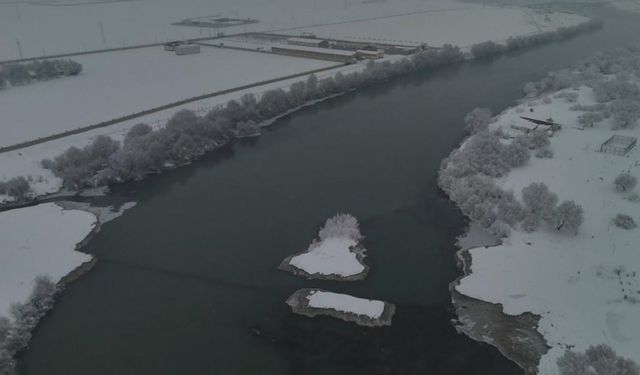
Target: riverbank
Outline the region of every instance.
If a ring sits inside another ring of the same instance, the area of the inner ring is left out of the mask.
[[[507,144],[542,125],[533,124],[522,117],[548,120],[560,126],[549,139],[548,151],[538,152],[522,165],[498,176],[481,178],[507,194],[515,194],[516,201],[525,200],[524,211],[528,210],[525,188],[532,183],[545,183],[555,200],[571,197],[580,207],[584,220],[575,233],[561,233],[565,220],[543,219],[538,229],[531,230],[527,221],[491,224],[493,231],[500,226],[504,237],[500,245],[460,250],[465,275],[451,285],[453,299],[461,316],[463,332],[496,346],[530,373],[558,374],[556,361],[568,348],[580,352],[591,346],[607,343],[620,355],[639,362],[637,348],[640,343],[640,322],[635,311],[640,285],[637,272],[640,262],[637,250],[637,229],[622,223],[617,217],[624,215],[633,220],[640,218],[640,207],[635,202],[634,190],[620,191],[614,182],[620,174],[637,175],[639,162],[637,148],[617,156],[602,145],[613,135],[638,138],[637,117],[623,120],[617,110],[616,97],[606,99],[603,88],[618,79],[633,85],[640,57],[638,48],[606,53],[567,70],[551,74],[551,78],[529,86],[538,88],[535,96],[501,113],[488,127]],[[475,142],[473,134],[450,158],[445,168],[451,171],[461,159],[454,155]],[[546,84],[561,76],[567,78],[566,88],[556,91]],[[626,78],[614,78],[609,67],[617,64],[624,66]],[[600,67],[599,72],[585,80],[584,72],[590,67]],[[470,208],[458,191],[454,197],[469,213]],[[493,322],[491,330],[477,329],[481,322]],[[494,220],[506,220],[499,208]],[[468,180],[473,188],[480,180]],[[604,109],[609,115],[598,116]],[[513,346],[512,335],[519,344]]]

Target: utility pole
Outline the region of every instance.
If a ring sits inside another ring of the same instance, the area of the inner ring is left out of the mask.
[[[106,39],[103,25],[101,21],[99,21],[99,26],[103,42],[103,44],[106,44]]]
[[[23,57],[23,53],[22,49],[21,44],[18,38],[16,38],[16,43],[18,48],[20,59],[21,59],[25,58]]]
[[[17,4],[15,4],[15,8],[18,21],[19,20],[21,20],[21,14],[19,10],[19,5]]]

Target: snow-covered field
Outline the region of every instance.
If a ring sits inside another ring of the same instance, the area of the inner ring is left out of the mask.
[[[349,238],[339,238],[329,238],[315,244],[306,252],[296,256],[290,260],[289,264],[295,267],[303,270],[309,274],[318,274],[327,275],[336,274],[343,277],[353,276],[361,273],[365,270],[365,266],[359,262],[356,255],[350,248],[357,246],[357,241]]]
[[[305,28],[304,31],[316,33],[317,35],[339,39],[406,44],[411,45],[425,43],[429,45],[438,46],[448,43],[462,47],[467,47],[475,43],[491,40],[497,42],[506,40],[510,36],[518,36],[554,30],[563,26],[571,26],[584,22],[585,18],[579,15],[557,12],[546,14],[529,9],[517,8],[506,8],[490,6],[478,8],[466,6],[457,6],[456,8],[366,21]]]
[[[87,212],[75,210],[65,210],[51,203],[0,213],[0,316],[8,316],[11,304],[25,301],[31,293],[34,279],[40,275],[48,275],[55,283],[83,263],[90,260],[91,256],[73,250],[91,231],[96,224],[95,216]]]
[[[379,319],[384,311],[385,303],[382,301],[359,298],[348,295],[318,290],[318,291],[311,291],[307,297],[309,307],[328,309],[332,309],[341,312],[350,313],[367,316],[372,319]]]
[[[86,126],[195,96],[307,71],[337,65],[331,62],[206,47],[202,47],[202,54],[178,56],[159,47],[138,49],[81,56],[73,58],[84,66],[83,74],[8,89],[0,92],[0,110],[3,114],[3,120],[0,124],[0,147],[14,144]]]
[[[20,57],[16,38],[20,41],[24,57],[29,57],[124,46],[214,35],[219,31],[230,34],[252,31],[262,31],[313,26],[418,12],[448,10],[407,19],[393,19],[380,23],[351,23],[338,26],[341,34],[390,39],[420,40],[435,44],[439,41],[469,45],[481,36],[487,39],[504,39],[511,35],[537,31],[534,19],[544,28],[545,19],[531,18],[528,11],[517,9],[507,10],[495,7],[445,0],[424,1],[420,0],[393,0],[365,2],[358,0],[278,0],[257,2],[250,0],[224,0],[213,2],[206,0],[141,0],[66,7],[44,6],[32,4],[0,4],[0,60],[15,59]],[[215,15],[237,18],[256,18],[260,23],[214,30],[207,28],[178,26],[170,25],[187,17]],[[385,33],[376,31],[379,26]],[[451,37],[446,37],[447,32],[453,33]],[[104,29],[104,40],[100,29]]]
[[[558,374],[556,360],[568,347],[581,352],[591,345],[608,344],[621,356],[640,362],[640,253],[639,249],[640,229],[624,230],[612,225],[612,219],[619,213],[631,215],[637,222],[640,218],[640,202],[627,200],[632,192],[622,193],[616,191],[613,181],[622,171],[640,177],[640,152],[636,149],[626,156],[619,156],[598,152],[601,144],[613,134],[640,137],[640,129],[611,131],[610,120],[584,130],[579,129],[577,118],[582,112],[569,111],[571,104],[550,95],[551,103],[542,101],[526,102],[502,113],[492,127],[501,128],[508,133],[517,134],[510,126],[524,124],[521,115],[544,119],[551,118],[564,126],[551,140],[551,148],[555,155],[550,159],[532,158],[526,166],[514,169],[505,177],[498,179],[498,185],[505,190],[513,189],[517,197],[522,188],[533,182],[544,182],[562,200],[571,199],[584,208],[584,222],[575,238],[546,228],[530,234],[516,229],[497,247],[471,249],[472,273],[461,280],[457,290],[468,296],[503,305],[505,313],[515,315],[530,311],[541,317],[539,330],[552,348],[540,361],[540,374]],[[595,104],[592,90],[584,86],[574,92],[579,93],[578,104]]]

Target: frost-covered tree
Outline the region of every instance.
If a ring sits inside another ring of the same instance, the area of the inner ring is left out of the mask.
[[[57,60],[56,64],[58,68],[64,75],[69,76],[77,75],[81,73],[83,69],[82,64],[69,59],[65,60]]]
[[[498,219],[512,226],[513,226],[521,221],[525,218],[526,213],[524,209],[520,203],[515,199],[512,192],[510,192],[505,194],[503,198],[498,201],[497,207],[497,211]]]
[[[134,125],[134,126],[130,128],[126,135],[123,143],[126,145],[127,143],[131,142],[132,139],[146,135],[153,131],[153,129],[150,125],[143,123],[139,123]]]
[[[13,321],[6,318],[0,318],[0,374],[5,375],[17,375],[15,359],[15,355],[27,347],[32,331],[38,322],[53,305],[55,295],[59,292],[60,288],[47,277],[43,276],[37,276],[34,282],[34,287],[28,299],[25,303],[21,303],[13,304],[10,309]]]
[[[629,173],[621,173],[615,178],[614,183],[616,189],[620,192],[625,192],[633,189],[637,184],[637,178]]]
[[[558,198],[556,194],[550,191],[545,183],[537,182],[538,183],[533,183],[522,189],[522,198],[526,208],[532,214],[546,220],[551,219],[558,200]]]
[[[0,70],[0,90],[5,89],[7,87],[7,83],[5,75]]]
[[[577,353],[571,350],[566,350],[563,356],[558,359],[557,364],[560,371],[560,375],[636,375],[640,374],[640,369],[637,364],[630,360],[619,356],[614,352],[612,348],[606,345],[590,346],[584,353]]]
[[[27,65],[27,69],[33,73],[36,79],[41,80],[46,80],[55,78],[61,75],[62,73],[57,67],[55,62],[50,60],[44,60],[40,61],[35,61]]]
[[[620,228],[626,229],[628,230],[633,229],[637,227],[637,225],[635,221],[631,216],[624,214],[618,214],[614,217],[613,221],[614,225]]]
[[[487,108],[481,108],[477,107],[467,114],[464,119],[466,126],[465,128],[469,133],[474,134],[487,129],[488,125],[491,123],[493,115],[491,109]]]
[[[475,44],[471,46],[471,52],[475,58],[481,58],[499,54],[505,51],[505,47],[504,46],[496,43],[492,41],[486,41]]]
[[[537,231],[540,225],[541,220],[539,216],[529,213],[527,214],[526,214],[521,224],[521,228],[525,231],[530,233],[533,232]]]
[[[244,122],[238,123],[236,130],[236,135],[239,137],[245,137],[259,135],[260,133],[260,128],[254,121],[250,120],[246,122]]]
[[[556,230],[577,235],[578,230],[584,219],[583,215],[584,211],[581,206],[572,201],[564,201],[552,212],[552,222]]]
[[[619,99],[612,102],[609,107],[613,117],[614,128],[631,128],[635,126],[640,118],[640,102],[635,100],[625,99]]]
[[[548,159],[553,158],[554,154],[552,150],[551,149],[547,147],[543,147],[543,148],[538,149],[535,154],[535,157],[543,159]]]
[[[354,216],[347,214],[338,214],[326,220],[325,224],[319,231],[319,236],[320,240],[324,240],[330,238],[343,237],[352,239],[359,242],[362,238],[359,228],[359,224],[357,220]]]
[[[610,79],[602,78],[593,84],[593,92],[598,102],[603,103],[618,99],[630,99],[637,98],[640,93],[640,89],[635,84],[625,80],[619,80],[618,78]]]
[[[63,179],[65,186],[76,189],[88,186],[95,186],[97,182],[94,178],[99,171],[108,167],[110,158],[119,148],[119,143],[107,136],[101,135],[94,139],[92,143],[82,149],[75,147],[70,148],[53,160],[43,160],[42,165],[44,168],[51,169],[54,174]]]
[[[528,148],[517,142],[511,142],[511,143],[503,147],[502,154],[502,158],[512,167],[519,167],[525,165],[529,161],[530,157],[530,152]]]
[[[5,76],[8,81],[12,86],[23,85],[28,83],[31,81],[31,77],[29,71],[24,65],[20,64],[8,64],[1,67]]]
[[[534,82],[527,82],[524,86],[523,90],[524,92],[527,97],[535,97],[538,93],[536,85]]]
[[[592,127],[596,124],[604,120],[604,116],[601,113],[597,112],[586,112],[588,113],[581,114],[578,118],[578,123],[584,127]]]
[[[12,197],[19,201],[24,199],[28,197],[31,192],[31,187],[29,182],[26,178],[22,176],[18,176],[11,179],[5,182],[0,182],[0,194],[4,194]]]

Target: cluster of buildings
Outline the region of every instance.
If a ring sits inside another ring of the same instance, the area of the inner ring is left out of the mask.
[[[164,45],[164,49],[167,51],[175,52],[176,55],[184,55],[197,54],[201,52],[200,45],[181,41],[172,41],[174,42],[169,42]]]
[[[348,63],[352,63],[358,60],[369,59],[373,60],[385,57],[385,51],[371,44],[356,42],[348,44],[344,44],[339,41],[331,41],[323,39],[296,37],[287,39],[286,44],[271,47],[272,52],[285,55],[310,58]]]

